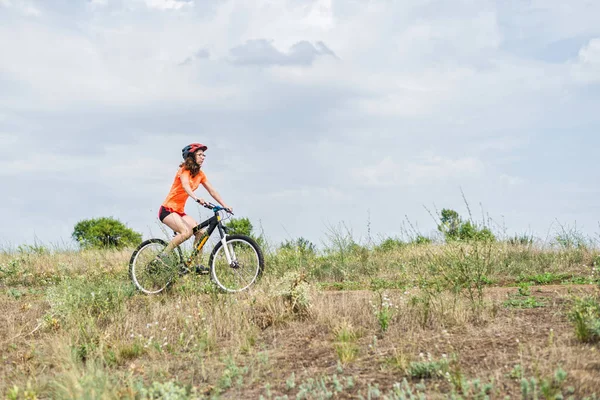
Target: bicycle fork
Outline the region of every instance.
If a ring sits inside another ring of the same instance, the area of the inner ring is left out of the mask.
[[[233,261],[235,257],[235,254],[233,250],[233,246],[228,245],[227,242],[227,234],[224,234],[221,240],[222,245],[224,249],[225,255],[229,266],[233,266]]]

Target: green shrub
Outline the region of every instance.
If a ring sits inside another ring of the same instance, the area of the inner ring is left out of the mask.
[[[114,315],[122,311],[125,301],[135,293],[133,286],[127,282],[111,280],[100,281],[96,282],[83,279],[66,279],[55,286],[50,288],[47,293],[47,298],[51,306],[50,313],[65,320],[70,319],[80,319],[84,317],[102,318]]]
[[[449,370],[449,361],[445,358],[436,361],[430,359],[422,361],[412,362],[409,365],[408,371],[409,375],[413,378],[420,379],[426,378],[443,377]]]
[[[296,251],[303,256],[312,256],[316,254],[316,247],[313,243],[306,239],[301,237],[294,240],[287,240],[281,244],[280,249]]]
[[[306,278],[306,274],[302,273],[291,272],[287,274],[279,281],[276,293],[282,297],[290,313],[300,318],[307,318],[311,313],[311,295],[310,286]]]
[[[596,298],[589,296],[576,299],[569,315],[570,320],[574,323],[575,333],[578,339],[583,342],[592,343],[600,341],[600,304]]]
[[[148,388],[142,388],[139,393],[141,399],[148,400],[152,399],[171,400],[184,400],[194,398],[196,398],[195,394],[195,390],[189,390],[172,381],[162,383],[155,382]]]
[[[450,209],[442,209],[440,216],[440,223],[438,226],[438,230],[443,233],[446,240],[448,242],[459,240],[462,241],[495,241],[496,239],[494,234],[486,227],[480,228],[470,221],[463,221],[459,214],[455,211]]]
[[[398,306],[394,307],[392,303],[387,295],[381,291],[377,291],[375,295],[375,301],[371,303],[373,310],[374,315],[378,322],[381,332],[386,332],[389,327],[391,321],[397,312]]]
[[[258,244],[260,246],[264,248],[267,245],[266,240],[262,233],[258,235],[254,233],[254,227],[250,220],[244,217],[245,218],[230,218],[228,222],[224,224],[228,230],[228,233],[232,235],[234,234],[238,234],[247,236],[255,240]]]
[[[559,367],[552,376],[544,377],[540,379],[532,378],[528,379],[524,378],[521,379],[521,398],[524,400],[533,400],[538,399],[540,394],[541,394],[544,399],[564,399],[563,388],[562,388],[567,376],[567,373]],[[573,390],[567,388],[564,394],[572,394]]]
[[[491,282],[488,277],[493,271],[492,243],[473,242],[473,245],[449,244],[444,247],[442,253],[432,255],[428,261],[426,274],[421,277],[420,288],[427,292],[446,290],[455,294],[464,294],[469,301],[473,310],[480,308],[483,304],[483,288]]]
[[[102,217],[102,218],[83,220],[77,223],[72,234],[73,239],[79,243],[84,248],[116,248],[118,249],[129,246],[137,246],[142,241],[142,235],[132,230],[116,219],[108,217]]]
[[[524,234],[520,235],[515,235],[512,237],[508,238],[507,242],[511,245],[516,246],[529,246],[533,245],[533,236],[525,235],[527,234]]]
[[[411,242],[417,245],[421,245],[428,244],[432,243],[432,239],[419,234],[419,235],[415,236],[417,237]]]
[[[248,236],[252,235],[253,228],[252,224],[248,218],[231,218],[225,225],[229,230],[229,234],[239,234]]]
[[[407,246],[407,243],[399,239],[393,238],[388,238],[384,240],[377,246],[375,248],[376,251],[386,252],[401,249]]]

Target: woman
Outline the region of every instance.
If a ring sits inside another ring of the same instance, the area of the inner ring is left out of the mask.
[[[191,216],[185,214],[184,209],[188,196],[202,205],[208,204],[205,200],[196,196],[194,192],[201,184],[216,201],[228,211],[232,213],[232,208],[226,205],[219,194],[208,181],[205,174],[201,170],[205,157],[205,152],[208,146],[198,143],[194,143],[187,146],[182,149],[182,154],[184,161],[180,165],[168,195],[162,204],[159,211],[159,220],[177,233],[165,249],[163,253],[165,255],[169,253],[177,246],[192,236],[194,227],[198,224]],[[196,240],[200,239],[204,232],[203,230],[196,233]]]

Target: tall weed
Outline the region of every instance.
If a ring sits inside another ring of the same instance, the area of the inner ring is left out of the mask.
[[[66,279],[47,291],[47,299],[51,306],[50,313],[65,320],[79,320],[86,317],[91,317],[97,319],[104,319],[112,317],[122,311],[126,300],[134,295],[135,291],[132,285],[128,282],[113,280],[108,280],[95,282],[83,279]]]
[[[600,304],[597,298],[589,296],[581,298],[576,298],[570,313],[569,318],[574,325],[576,337],[583,342],[592,343],[600,341]]]

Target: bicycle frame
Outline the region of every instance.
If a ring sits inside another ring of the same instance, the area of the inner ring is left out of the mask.
[[[214,216],[202,222],[192,229],[194,236],[196,233],[204,228],[208,227],[207,231],[194,248],[191,255],[185,263],[189,267],[195,258],[202,249],[208,239],[216,229],[218,229],[225,254],[228,263],[231,264],[232,260],[230,250],[226,244],[227,232],[227,228],[222,225],[221,221],[222,217],[218,212],[223,209],[217,206],[211,205],[213,207],[206,207],[211,209],[215,212]]]

